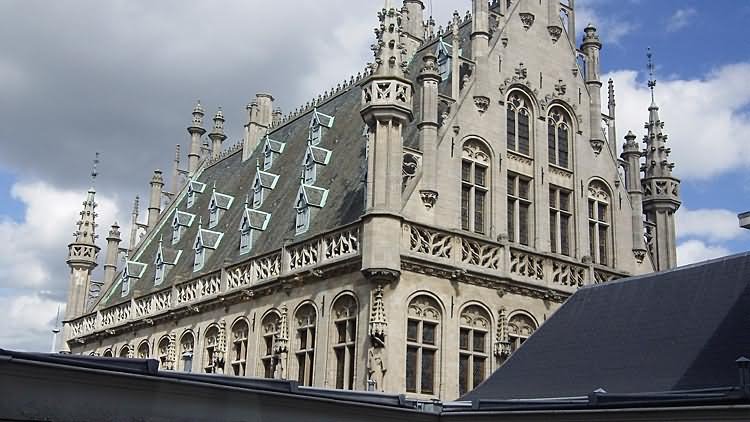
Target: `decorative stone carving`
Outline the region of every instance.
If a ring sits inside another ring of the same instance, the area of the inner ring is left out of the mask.
[[[383,299],[383,291],[382,286],[379,285],[372,294],[371,308],[369,326],[369,333],[372,344],[375,348],[385,347],[385,340],[387,328],[387,321]]]
[[[368,391],[384,391],[384,380],[387,370],[387,366],[385,354],[385,349],[382,347],[370,347],[368,351],[367,367],[368,375]]]
[[[510,344],[508,336],[508,322],[505,308],[501,308],[498,312],[498,317],[497,334],[494,349],[495,356],[500,359],[506,359],[510,354]]]
[[[636,260],[639,264],[643,262],[645,258],[647,250],[643,249],[633,249],[633,253]]]
[[[438,198],[438,192],[431,190],[420,190],[420,197],[425,207],[429,209],[433,208]]]
[[[514,72],[515,76],[519,80],[527,79],[528,71],[526,67],[523,62],[520,62],[518,67],[514,68]]]
[[[547,28],[553,43],[555,43],[558,41],[562,34],[562,29],[560,26],[552,25]]]
[[[402,190],[405,189],[408,184],[416,175],[421,164],[421,157],[417,154],[411,152],[407,152],[403,154],[402,169]]]
[[[485,113],[488,109],[489,108],[490,100],[488,97],[484,96],[475,96],[474,99],[475,106],[476,106],[479,113],[481,114]]]
[[[527,12],[518,13],[524,28],[526,30],[530,29],[533,24],[535,20],[535,16],[531,13]]]
[[[590,142],[592,149],[596,155],[600,154],[602,150],[604,145],[604,141],[600,139],[591,139]]]

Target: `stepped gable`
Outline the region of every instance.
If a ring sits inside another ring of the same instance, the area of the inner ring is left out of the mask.
[[[611,394],[621,394],[733,387],[738,384],[737,358],[750,356],[750,311],[750,252],[735,255],[663,272],[640,276],[580,289],[558,310],[493,374],[461,400],[503,400],[529,398],[581,397],[602,389]]]
[[[240,235],[239,231],[244,210],[243,198],[251,191],[256,169],[256,159],[262,161],[262,148],[258,146],[250,159],[243,162],[240,150],[208,165],[196,179],[207,186],[213,186],[215,181],[217,191],[235,198],[231,207],[223,215],[216,226],[210,229],[224,234],[217,249],[207,256],[202,271],[193,272],[193,245],[197,234],[199,217],[207,224],[211,189],[197,195],[193,205],[187,209],[186,188],[181,192],[176,209],[196,215],[191,226],[186,228],[176,245],[171,245],[173,210],[161,215],[155,233],[151,233],[130,259],[148,265],[142,277],[131,286],[129,294],[123,297],[118,275],[109,291],[103,295],[98,307],[107,307],[166,287],[250,258],[280,249],[284,242],[298,242],[356,221],[362,216],[364,209],[364,184],[366,168],[364,125],[360,116],[361,90],[356,86],[318,106],[318,111],[335,117],[334,125],[326,131],[319,146],[332,151],[329,165],[318,167],[316,186],[330,190],[324,207],[318,210],[310,222],[309,230],[302,235],[295,236],[296,198],[299,188],[299,179],[308,145],[309,124],[313,109],[269,132],[271,138],[285,143],[284,152],[276,157],[271,168],[266,171],[280,176],[274,189],[269,192],[259,210],[272,214],[267,229],[256,236],[251,253],[239,256]],[[154,287],[155,262],[160,235],[171,249],[184,251],[176,265],[167,272],[164,284]]]

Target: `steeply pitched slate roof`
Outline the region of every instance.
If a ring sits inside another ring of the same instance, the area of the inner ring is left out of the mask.
[[[362,135],[364,124],[360,116],[361,92],[360,87],[355,86],[317,107],[322,112],[336,117],[335,122],[327,131],[319,146],[332,151],[338,161],[336,166],[323,166],[317,169],[316,185],[329,190],[325,207],[318,210],[307,232],[302,235],[295,235],[296,204],[301,166],[307,149],[311,111],[277,128],[270,134],[272,138],[285,141],[284,152],[274,158],[273,171],[279,174],[275,188],[267,193],[260,211],[272,214],[265,230],[256,234],[250,254],[240,255],[239,250],[241,220],[244,214],[244,205],[236,200],[212,230],[224,234],[219,246],[206,260],[202,270],[193,273],[193,243],[198,231],[197,223],[185,228],[179,242],[171,246],[176,250],[182,250],[184,255],[167,274],[164,283],[154,287],[154,266],[150,265],[125,297],[120,296],[119,276],[97,305],[99,309],[129,300],[134,295],[141,295],[219,269],[223,265],[237,263],[248,258],[279,249],[286,240],[301,241],[337,227],[349,224],[359,219],[363,213],[366,164],[365,153],[366,138]],[[241,150],[199,171],[197,180],[210,187],[216,181],[216,189],[235,198],[243,197],[252,192],[252,183],[256,174],[256,162],[262,155],[262,148],[257,148],[248,160],[243,162]],[[138,248],[134,259],[143,262],[154,262],[160,236],[171,240],[171,223],[174,213],[168,210],[157,225],[155,231],[148,234],[144,244]],[[197,195],[190,212],[207,218],[210,195]],[[177,197],[177,210],[186,210],[186,188]]]
[[[750,356],[750,252],[663,272],[635,277],[579,290],[487,380],[462,399],[471,400],[585,396],[600,388],[610,393],[639,393],[735,386],[740,382],[735,360],[742,356]]]

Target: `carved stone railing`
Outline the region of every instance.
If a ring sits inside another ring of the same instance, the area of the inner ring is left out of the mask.
[[[139,318],[157,314],[170,308],[172,299],[172,289],[167,289],[138,298],[134,300],[135,312],[135,317]]]
[[[585,285],[604,282],[625,276],[615,271],[597,266],[579,263],[569,258],[533,251],[524,247],[513,246],[506,242],[494,242],[476,237],[467,233],[451,232],[406,222],[402,228],[402,255],[420,258],[425,261],[454,267],[458,271],[467,270],[517,281],[570,293]]]
[[[101,310],[101,324],[102,328],[106,328],[118,325],[129,320],[132,314],[132,306],[131,302],[126,302],[121,304],[120,304]]]
[[[215,271],[155,292],[120,303],[80,317],[67,323],[71,338],[79,338],[102,330],[109,329],[137,320],[157,315],[169,310],[189,306],[218,297],[223,294],[250,287],[258,283],[313,268],[317,266],[357,257],[360,252],[360,230],[358,225],[351,225],[299,243],[287,245],[280,250],[252,258],[239,264]]]

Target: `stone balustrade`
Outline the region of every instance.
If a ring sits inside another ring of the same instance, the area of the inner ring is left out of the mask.
[[[79,338],[104,330],[109,330],[133,321],[156,316],[172,310],[195,305],[207,300],[242,289],[246,289],[262,282],[312,269],[319,266],[358,256],[360,252],[359,225],[353,225],[298,243],[288,245],[280,250],[268,254],[257,256],[232,266],[200,276],[130,300],[126,302],[114,305],[80,317],[68,323],[72,338]]]

